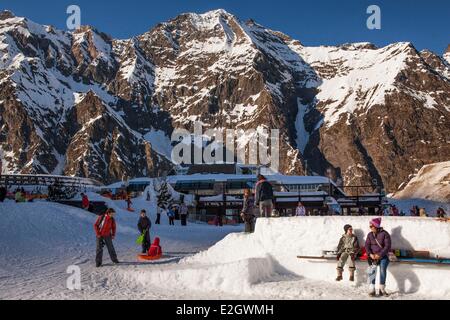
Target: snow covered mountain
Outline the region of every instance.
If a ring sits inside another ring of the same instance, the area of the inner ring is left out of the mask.
[[[222,9],[202,14],[183,14],[129,40],[116,40],[91,27],[83,27],[73,32],[59,31],[50,26],[42,26],[6,11],[0,14],[0,154],[3,158],[3,169],[9,172],[59,173],[92,177],[107,182],[134,176],[153,175],[170,168],[170,136],[174,129],[181,127],[192,130],[193,121],[202,121],[206,128],[248,129],[279,128],[282,134],[280,172],[287,174],[303,173],[305,160],[314,172],[323,174],[329,166],[339,170],[346,184],[366,184],[376,179],[393,192],[424,165],[448,160],[450,156],[450,77],[449,56],[441,57],[429,51],[418,52],[411,43],[396,43],[380,49],[369,43],[348,44],[334,47],[307,47],[279,32],[267,29],[253,21],[244,22]]]

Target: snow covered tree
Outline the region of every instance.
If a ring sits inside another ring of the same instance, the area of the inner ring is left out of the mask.
[[[157,201],[158,207],[162,208],[163,209],[168,209],[172,203],[173,201],[171,193],[166,179],[165,178],[158,180],[158,183],[155,183],[155,191],[157,195]]]

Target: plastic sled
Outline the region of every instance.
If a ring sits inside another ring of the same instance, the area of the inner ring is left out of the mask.
[[[162,258],[162,254],[161,254],[154,256],[150,256],[146,254],[141,254],[137,256],[138,260],[138,261],[142,262],[155,261],[160,260]]]

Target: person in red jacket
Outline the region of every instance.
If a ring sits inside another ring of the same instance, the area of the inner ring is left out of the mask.
[[[102,263],[103,251],[103,247],[106,245],[111,259],[113,263],[117,264],[119,263],[115,249],[113,243],[116,233],[116,223],[114,218],[115,214],[115,210],[110,208],[103,215],[98,218],[94,225],[94,229],[96,234],[97,239],[96,258],[96,266],[101,267]]]
[[[156,237],[148,252],[148,256],[153,258],[158,259],[162,257],[162,249],[160,245],[160,238],[158,237]]]
[[[82,207],[84,210],[88,210],[89,208],[90,203],[88,198],[86,194],[83,193],[81,194],[82,198]]]

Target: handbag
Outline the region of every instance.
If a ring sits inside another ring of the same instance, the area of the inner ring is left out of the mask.
[[[398,260],[396,256],[393,252],[388,252],[388,260],[391,262],[396,262]],[[375,236],[374,238],[375,240],[378,245],[382,250],[383,248],[380,244],[376,238]]]

